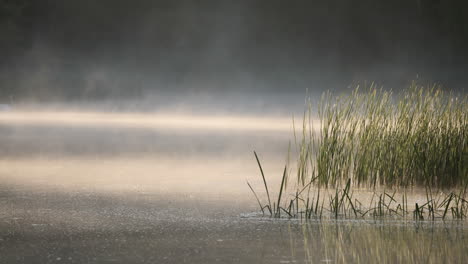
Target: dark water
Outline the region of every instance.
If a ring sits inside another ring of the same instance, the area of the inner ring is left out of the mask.
[[[273,220],[245,213],[256,209],[243,199],[203,198],[199,196],[179,195],[165,195],[133,192],[100,194],[96,192],[66,192],[49,189],[29,189],[18,186],[4,186],[1,191],[0,252],[1,263],[183,263],[209,263],[213,262],[228,263],[466,263],[468,227],[462,223],[379,221],[343,221],[305,222],[290,220]]]
[[[261,190],[261,183],[252,150],[257,150],[264,162],[265,171],[272,187],[278,184],[291,134],[282,123],[282,119],[259,128],[262,118],[243,123],[242,119],[233,119],[235,124],[173,126],[148,125],[148,118],[133,124],[88,122],[82,117],[54,123],[50,121],[15,121],[0,115],[0,263],[249,263],[465,263],[468,256],[468,229],[465,222],[422,222],[386,220],[355,220],[325,221],[273,220],[257,214],[258,208],[245,182],[249,180],[256,189]]]

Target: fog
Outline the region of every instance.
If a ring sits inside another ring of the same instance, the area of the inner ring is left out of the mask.
[[[252,151],[257,150],[265,160],[266,171],[276,176],[284,165],[287,157],[288,145],[292,137],[292,121],[291,117],[265,116],[204,115],[164,113],[106,112],[84,111],[79,112],[53,111],[39,111],[22,111],[14,110],[0,113],[0,176],[2,184],[32,188],[58,188],[62,190],[110,192],[139,192],[197,194],[198,196],[249,197],[246,180],[259,183],[258,170]]]
[[[462,198],[452,193],[442,202],[429,201],[428,188],[420,193],[415,189],[409,200],[404,189],[403,201],[432,213],[432,220],[419,227],[417,214],[403,213],[401,220],[392,217],[390,204],[397,206],[389,189],[379,196],[379,212],[388,195],[388,217],[370,219],[370,208],[360,220],[350,220],[346,214],[345,193],[357,219],[358,215],[347,192],[350,184],[344,190],[318,189],[318,196],[307,194],[307,206],[315,203],[315,218],[321,201],[320,217],[303,222],[298,193],[293,181],[283,190],[282,174],[296,178],[295,162],[298,152],[294,128],[301,133],[304,110],[310,102],[314,110],[324,92],[348,93],[358,85],[383,87],[397,94],[414,80],[421,84],[436,84],[447,90],[464,93],[468,83],[468,19],[464,0],[352,0],[267,0],[165,0],[85,0],[73,1],[51,0],[0,0],[0,263],[7,263],[215,263],[275,263],[356,262],[403,263],[421,260],[428,262],[460,262],[466,258],[466,224],[445,219],[445,212],[464,216]],[[377,192],[358,188],[350,193],[357,206],[377,206]],[[322,209],[337,203],[340,192],[344,218],[336,207],[335,222],[322,219]],[[271,216],[280,216],[280,205],[292,201],[284,212],[300,219],[289,219],[281,212],[282,219],[266,218],[259,209],[267,200]],[[442,220],[434,219],[434,203],[446,208]],[[313,115],[311,124],[316,129],[319,123]],[[260,170],[253,152],[259,154]],[[394,212],[399,218],[399,203]]]
[[[65,184],[78,181],[88,182],[89,186],[134,186],[165,185],[164,179],[169,178],[185,188],[192,185],[194,191],[205,184],[223,192],[243,189],[245,180],[259,175],[251,152],[256,149],[263,158],[267,169],[280,173],[286,159],[289,142],[293,140],[292,117],[301,118],[306,96],[315,105],[323,91],[347,92],[357,84],[365,85],[375,81],[379,85],[398,91],[414,79],[423,82],[437,82],[450,89],[463,91],[467,82],[467,20],[458,1],[393,1],[389,3],[364,0],[348,3],[344,1],[168,1],[43,1],[21,0],[17,1],[1,1],[0,76],[0,151],[2,182],[19,182],[32,185],[37,180],[43,184]]]
[[[265,167],[278,174],[285,162],[289,143],[293,140],[292,117],[301,118],[306,96],[315,104],[323,91],[346,92],[357,84],[375,83],[397,91],[414,79],[424,82],[437,82],[451,89],[464,90],[466,83],[467,21],[457,1],[394,1],[388,3],[363,0],[346,3],[342,1],[166,1],[39,1],[1,1],[0,78],[0,150],[2,182],[19,182],[32,185],[37,181],[43,184],[65,184],[78,181],[87,182],[89,186],[166,186],[165,178],[194,191],[205,185],[223,192],[245,189],[245,179],[257,179],[258,173],[251,151],[256,150],[264,157]]]
[[[451,89],[465,89],[466,83],[468,31],[467,20],[462,11],[462,1],[378,1],[361,0],[349,3],[340,0],[326,1],[275,1],[163,1],[138,0],[130,3],[120,0],[66,2],[53,0],[40,1],[23,0],[19,1],[6,1],[0,5],[2,11],[0,49],[2,60],[0,64],[1,101],[5,103],[38,102],[44,103],[97,102],[120,100],[139,100],[164,97],[186,107],[204,100],[208,103],[233,98],[232,105],[265,103],[271,96],[279,102],[304,95],[305,91],[320,93],[329,89],[342,91],[356,83],[375,81],[390,89],[399,90],[413,79],[440,83]]]

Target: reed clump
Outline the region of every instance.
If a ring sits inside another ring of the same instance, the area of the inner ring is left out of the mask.
[[[364,209],[361,202],[353,197],[353,188],[400,188],[405,190],[417,187],[426,188],[427,203],[410,206],[416,219],[441,217],[445,218],[450,212],[454,218],[465,218],[468,204],[465,198],[468,181],[468,97],[445,92],[436,86],[425,87],[414,82],[405,91],[396,95],[374,85],[366,88],[356,87],[351,94],[335,96],[329,92],[323,94],[316,110],[308,100],[302,121],[302,134],[297,136],[294,120],[294,139],[297,152],[296,174],[294,178],[290,165],[286,163],[277,200],[272,205],[265,175],[256,152],[255,156],[260,169],[269,203],[264,207],[250,185],[262,210],[268,209],[269,214],[278,218],[283,213],[291,217],[304,217],[321,216],[324,208],[335,216],[343,215],[366,216],[406,215],[409,211],[405,193],[401,202],[397,203],[395,195],[385,192],[372,196],[371,205]],[[436,201],[432,189],[455,189]],[[289,193],[292,189],[292,199],[284,199],[289,184]]]
[[[315,160],[309,167],[317,169],[319,184],[335,187],[351,178],[356,186],[374,187],[378,185],[408,187],[416,186],[445,187],[461,186],[468,181],[468,104],[466,96],[462,98],[442,91],[435,86],[427,88],[414,83],[400,95],[394,96],[391,92],[371,86],[363,91],[358,87],[350,95],[334,97],[329,93],[323,96],[318,109],[321,130],[307,142]],[[313,111],[309,105],[308,112]]]

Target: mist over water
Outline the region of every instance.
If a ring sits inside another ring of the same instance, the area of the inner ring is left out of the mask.
[[[285,165],[288,144],[292,137],[292,117],[249,115],[211,115],[173,113],[70,111],[31,110],[25,111],[12,110],[0,113],[0,176],[3,184],[16,184],[32,187],[38,186],[82,189],[86,188],[98,191],[160,191],[166,193],[175,193],[180,192],[213,195],[250,195],[244,181],[258,182],[258,169],[251,151],[256,150],[264,157],[267,171],[275,175]]]
[[[467,257],[467,223],[454,221],[420,221],[387,219],[329,220],[276,219],[262,215],[246,182],[251,184],[265,205],[267,200],[263,182],[253,151],[259,155],[272,197],[277,197],[283,170],[289,158],[292,165],[290,175],[294,177],[297,154],[293,125],[299,133],[307,97],[315,110],[323,92],[349,93],[359,84],[363,87],[373,83],[398,93],[415,79],[422,84],[441,84],[442,89],[465,93],[468,82],[468,18],[463,1],[378,0],[270,1],[100,0],[61,1],[53,0],[0,0],[0,263],[354,263],[462,263]],[[356,197],[364,203],[372,204],[373,190],[356,190]],[[426,203],[427,193],[415,193],[409,203]],[[332,197],[334,189],[320,193],[321,202]],[[281,202],[289,201],[294,193],[285,193]],[[314,129],[319,123],[312,117]]]

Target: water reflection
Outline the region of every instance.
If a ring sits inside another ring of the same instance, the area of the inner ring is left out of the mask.
[[[292,259],[307,263],[321,263],[325,262],[332,263],[464,263],[468,250],[467,237],[468,233],[465,224],[461,222],[418,223],[412,222],[394,222],[378,221],[374,222],[356,221],[344,221],[340,222],[311,222],[300,225],[289,225],[290,240]]]

